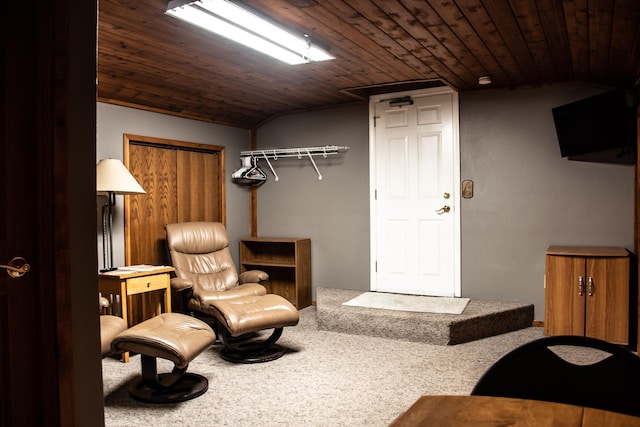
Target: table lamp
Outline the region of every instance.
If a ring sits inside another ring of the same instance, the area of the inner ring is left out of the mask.
[[[103,268],[99,272],[106,272],[115,270],[118,268],[113,266],[112,229],[112,211],[115,204],[115,195],[121,195],[142,194],[146,193],[144,190],[119,159],[101,159],[96,166],[96,190],[98,195],[107,195],[108,201],[102,208],[102,238],[103,260]]]

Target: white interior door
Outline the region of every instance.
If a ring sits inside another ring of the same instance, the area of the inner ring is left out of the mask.
[[[373,97],[370,104],[371,118],[371,217],[372,278],[371,289],[375,291],[438,296],[460,296],[459,192],[458,188],[459,174],[458,106],[457,93],[449,89],[437,89]]]

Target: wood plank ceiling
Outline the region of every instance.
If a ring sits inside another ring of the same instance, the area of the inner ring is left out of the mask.
[[[492,90],[578,81],[610,86],[632,88],[640,76],[640,0],[246,0],[247,4],[278,22],[309,36],[329,49],[336,59],[327,62],[290,66],[164,14],[168,0],[100,0],[98,22],[98,100],[248,129],[255,128],[278,115],[367,101],[369,94],[387,92],[393,89],[446,84],[461,92],[486,89],[478,84],[478,77],[489,75],[493,79]]]

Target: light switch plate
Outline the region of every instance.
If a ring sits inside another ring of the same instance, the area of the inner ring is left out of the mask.
[[[462,197],[468,199],[473,197],[473,186],[474,184],[472,180],[463,180],[462,183]]]

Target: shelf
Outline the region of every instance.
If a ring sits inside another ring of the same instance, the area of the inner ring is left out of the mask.
[[[241,261],[242,264],[249,266],[254,266],[258,267],[263,266],[277,267],[286,268],[290,267],[295,268],[296,266],[295,262],[281,261],[249,260]]]
[[[240,264],[241,272],[252,270],[262,270],[269,274],[269,280],[263,283],[269,292],[283,296],[299,309],[311,305],[311,274],[310,239],[306,238],[248,238],[240,240]]]

